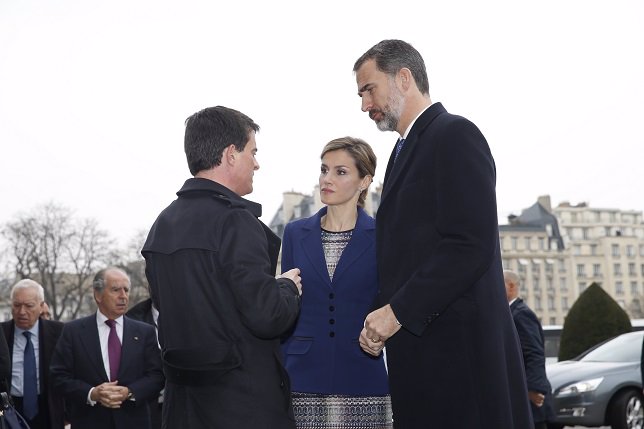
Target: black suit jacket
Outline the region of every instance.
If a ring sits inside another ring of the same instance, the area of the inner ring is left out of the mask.
[[[536,407],[531,403],[533,417],[535,422],[544,422],[554,417],[551,401],[551,386],[546,376],[545,363],[544,337],[542,327],[536,315],[525,303],[522,299],[518,298],[512,303],[510,307],[513,318],[520,340],[526,376],[528,390],[538,392],[545,395],[544,405],[541,407]]]
[[[154,320],[152,312],[152,302],[151,298],[148,298],[138,303],[129,309],[126,314],[129,317],[133,319],[145,322],[154,326],[156,326]]]
[[[87,404],[87,397],[91,388],[109,380],[104,368],[95,313],[87,317],[72,321],[66,324],[54,353],[51,364],[51,377],[55,389],[66,398],[69,409],[69,419],[74,429],[150,428],[150,423],[147,405],[148,401],[157,397],[163,386],[164,380],[161,368],[160,356],[154,328],[148,324],[124,317],[121,362],[118,377],[119,385],[127,386],[134,395],[137,401],[125,401],[119,409],[109,409],[98,404],[91,406]]]
[[[475,429],[522,429],[532,427],[519,344],[508,306],[502,272],[495,193],[495,164],[486,141],[476,126],[465,118],[449,114],[439,102],[423,112],[415,122],[395,163],[393,152],[387,167],[381,201],[376,217],[377,239],[377,259],[380,286],[379,305],[390,304],[403,328],[386,342],[393,410],[397,427],[408,428]]]
[[[62,322],[49,320],[39,319],[39,369],[40,391],[46,402],[48,418],[51,429],[63,429],[64,425],[64,408],[63,399],[60,395],[56,395],[50,380],[49,368],[52,356],[57,342],[64,326]],[[2,330],[6,338],[9,350],[9,355],[12,362],[13,356],[13,349],[15,333],[15,325],[13,319],[0,323]],[[11,377],[8,380],[10,390]]]

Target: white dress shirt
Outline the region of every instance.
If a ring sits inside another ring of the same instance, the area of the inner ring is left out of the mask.
[[[27,342],[26,338],[23,334],[24,330],[18,327],[14,323],[14,335],[12,359],[11,395],[19,397],[23,397],[24,375],[23,367],[24,359],[24,353]],[[39,324],[37,320],[33,327],[27,331],[31,332],[31,340],[35,353],[38,395],[40,392],[40,375],[39,342]]]

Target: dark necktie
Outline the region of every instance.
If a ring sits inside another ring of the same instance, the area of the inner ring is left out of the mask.
[[[110,381],[113,381],[117,379],[118,372],[120,364],[121,352],[121,344],[118,338],[116,330],[116,322],[113,320],[106,320],[105,322],[110,328],[108,339],[108,352],[110,371]]]
[[[405,139],[403,138],[399,138],[396,144],[395,152],[395,156],[394,161],[396,160],[405,142]]]
[[[35,352],[31,338],[32,333],[28,331],[24,331],[23,334],[26,338],[27,341],[24,352],[23,369],[23,409],[24,417],[31,420],[38,414],[37,381],[37,376]]]

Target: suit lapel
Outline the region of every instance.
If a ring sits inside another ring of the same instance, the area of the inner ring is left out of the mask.
[[[328,272],[326,268],[326,261],[324,255],[321,239],[321,227],[320,225],[321,217],[326,214],[326,207],[324,207],[314,216],[308,219],[307,220],[304,225],[301,241],[301,245],[305,255],[319,277],[330,287],[330,280]]]
[[[374,238],[368,234],[367,230],[375,228],[368,224],[368,218],[362,209],[359,209],[357,221],[350,240],[348,244],[342,253],[335,270],[334,275],[334,279],[339,279],[343,274],[343,273],[353,266],[354,262],[372,246],[374,245]]]
[[[127,380],[126,372],[134,362],[137,362],[135,357],[139,355],[143,341],[142,335],[140,331],[129,317],[125,316],[123,318],[123,333],[120,364],[118,376],[119,380]]]
[[[109,377],[105,370],[102,354],[96,318],[96,314],[93,316],[88,316],[83,320],[82,327],[83,332],[80,336],[81,341],[86,350],[87,354],[95,367],[95,368],[102,378],[109,381]]]
[[[413,154],[418,143],[419,137],[423,130],[428,127],[433,120],[440,114],[446,112],[441,103],[435,103],[425,110],[418,118],[412,127],[405,141],[403,149],[394,163],[395,147],[390,157],[383,185],[380,207],[384,206],[388,196],[397,184],[397,183],[407,169],[410,162],[415,161]]]

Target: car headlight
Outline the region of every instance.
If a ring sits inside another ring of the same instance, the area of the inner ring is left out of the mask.
[[[556,395],[558,397],[574,395],[582,393],[590,392],[596,390],[602,381],[603,381],[604,377],[600,377],[592,379],[585,380],[568,385],[560,389]]]

